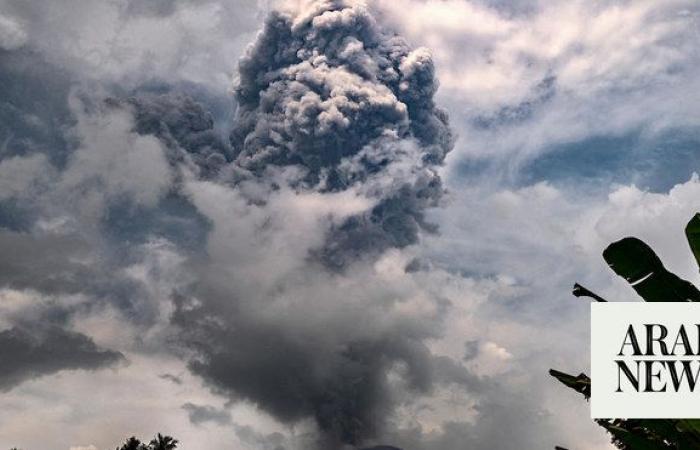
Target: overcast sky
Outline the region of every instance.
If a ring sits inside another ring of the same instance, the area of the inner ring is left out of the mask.
[[[631,234],[649,242],[672,272],[697,283],[700,277],[682,233],[700,203],[700,93],[699,5],[696,1],[352,0],[285,1],[263,0],[0,0],[0,447],[33,450],[111,450],[132,434],[147,440],[158,431],[176,436],[184,449],[280,450],[349,449],[390,445],[406,450],[542,450],[558,445],[578,450],[610,450],[607,436],[590,421],[587,402],[546,375],[550,366],[574,374],[589,370],[589,306],[569,294],[575,281],[612,300],[635,301],[635,293],[606,267],[600,252],[612,241]]]

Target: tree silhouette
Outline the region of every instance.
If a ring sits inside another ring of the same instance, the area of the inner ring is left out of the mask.
[[[116,450],[173,450],[177,448],[178,441],[172,437],[158,433],[150,442],[148,445],[144,444],[137,438],[133,436],[126,440],[124,444],[120,447],[117,447]]]
[[[608,246],[603,253],[603,257],[613,271],[628,282],[643,300],[649,302],[700,302],[700,291],[693,284],[668,271],[654,251],[645,242],[633,237],[627,237]],[[700,448],[700,420],[689,419],[597,419],[594,421],[607,430],[611,434],[613,444],[621,450],[691,450]],[[551,369],[549,373],[561,383],[583,395],[587,400],[590,396],[591,380],[585,373],[575,376]],[[689,222],[685,230],[686,237],[696,261],[700,266],[700,214],[696,214]],[[572,291],[575,297],[589,297],[598,302],[607,301],[577,283]]]
[[[145,450],[146,448],[141,442],[140,440],[135,437],[131,436],[133,437],[128,438],[122,446],[117,448],[116,450]]]
[[[177,440],[170,436],[164,436],[159,432],[156,437],[152,440],[148,446],[149,450],[172,450],[177,448],[178,440]]]

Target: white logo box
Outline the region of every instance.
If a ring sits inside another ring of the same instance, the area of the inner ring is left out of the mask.
[[[700,418],[700,327],[700,303],[687,303],[610,302],[591,304],[591,397],[590,402],[592,418]],[[675,350],[676,355],[662,356],[658,339],[652,342],[653,356],[646,355],[648,330],[657,338],[662,334],[662,326],[667,328],[668,336],[661,341],[666,342],[668,352]],[[631,337],[628,333],[631,324],[643,355],[635,357]],[[618,360],[623,361],[630,370],[634,380],[639,380],[639,392],[618,364]],[[686,364],[692,377],[698,376],[698,382],[692,391],[683,370]],[[676,368],[676,381],[681,380],[676,393],[671,365]],[[683,343],[683,337],[678,335],[682,325],[684,329],[689,347]],[[624,356],[618,356],[625,341]],[[646,371],[653,375],[649,384]],[[690,350],[695,354],[687,356],[686,350]],[[665,383],[666,392],[659,392]]]

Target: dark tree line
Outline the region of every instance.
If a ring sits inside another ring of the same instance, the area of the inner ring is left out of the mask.
[[[122,446],[116,448],[116,450],[175,450],[179,441],[170,436],[159,433],[147,444],[142,442],[137,438],[132,436],[126,440]],[[9,450],[21,450],[15,447],[14,447]]]
[[[116,450],[173,450],[177,448],[178,440],[172,437],[158,433],[156,437],[151,440],[148,444],[143,443],[137,438],[133,436],[127,439],[121,447],[117,447]]]

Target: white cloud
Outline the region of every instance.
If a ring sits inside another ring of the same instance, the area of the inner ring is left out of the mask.
[[[27,34],[21,25],[15,19],[0,14],[0,47],[4,50],[14,50],[23,46],[27,41]]]
[[[651,1],[590,3],[581,1],[541,3],[535,13],[524,15],[502,15],[501,11],[462,0],[435,1],[400,0],[378,3],[411,38],[428,45],[437,57],[441,82],[450,95],[461,94],[461,99],[484,109],[522,100],[532,87],[550,74],[556,75],[560,88],[577,92],[583,98],[603,89],[627,89],[646,85],[651,81],[658,82],[666,78],[675,65],[689,63],[687,59],[692,53],[691,29],[697,14],[697,5],[689,1],[673,1],[661,3]]]
[[[469,1],[406,0],[388,1],[378,0],[377,4],[415,44],[427,45],[435,55],[441,86],[439,100],[450,108],[453,121],[463,127],[460,144],[451,159],[469,156],[499,157],[516,153],[525,159],[541,153],[546,147],[602,134],[618,135],[641,129],[653,133],[673,127],[698,126],[698,102],[686,93],[698,91],[697,70],[700,64],[695,46],[697,22],[700,11],[696,2],[686,0],[621,2],[552,1],[539,3],[525,13],[519,14]],[[498,114],[505,112],[512,122],[500,123],[494,129],[484,130],[473,125],[474,119],[503,120]],[[542,85],[546,79],[552,80],[549,87]]]
[[[608,268],[602,257],[602,251],[609,243],[626,236],[638,236],[655,249],[670,270],[700,286],[700,274],[684,235],[684,226],[700,209],[700,181],[694,176],[664,193],[650,193],[633,186],[612,186],[608,195],[593,194],[577,188],[559,188],[543,183],[516,189],[477,187],[454,192],[451,206],[436,213],[443,235],[426,240],[424,250],[443,266],[464,272],[467,278],[460,284],[460,295],[453,297],[453,307],[445,325],[443,338],[431,344],[435,350],[454,357],[465,354],[464,341],[479,343],[470,355],[469,364],[477,373],[488,374],[498,380],[505,391],[532,392],[522,410],[532,412],[539,405],[551,416],[549,420],[567,435],[555,444],[574,443],[592,449],[610,448],[605,435],[590,423],[587,403],[573,392],[560,386],[545,373],[551,367],[575,373],[588,370],[588,302],[570,295],[574,282],[579,282],[611,301],[638,301],[631,287]],[[443,391],[432,400],[437,417],[455,410],[456,406],[445,406]],[[435,423],[435,417],[422,412],[421,423]],[[458,403],[463,407],[470,402],[464,398]],[[469,420],[479,423],[478,414]]]
[[[33,198],[38,194],[47,188],[47,184],[52,180],[54,170],[47,160],[46,155],[38,154],[26,156],[17,156],[3,159],[0,163],[0,199],[5,200],[12,198],[25,200]]]
[[[610,193],[608,203],[596,225],[595,230],[604,240],[612,242],[626,236],[636,236],[650,244],[656,251],[670,270],[700,286],[700,274],[685,237],[684,230],[687,223],[696,213],[700,213],[700,181],[696,175],[686,182],[676,185],[668,193],[652,193],[641,190],[634,186],[625,186],[617,188]]]
[[[164,7],[139,8],[143,2],[120,0],[112,2],[86,2],[76,8],[73,2],[64,0],[48,2],[20,2],[13,0],[1,0],[0,6],[26,22],[24,29],[6,17],[0,15],[0,43],[12,50],[23,44],[31,45],[52,63],[75,72],[81,79],[119,82],[123,85],[136,84],[151,78],[172,82],[185,81],[204,84],[223,94],[228,88],[238,57],[260,22],[256,0],[244,0],[227,3],[208,0],[200,2],[181,0],[170,2],[158,2]]]
[[[108,200],[130,199],[137,206],[154,207],[170,185],[172,177],[166,157],[163,143],[153,136],[142,136],[133,131],[133,119],[129,111],[120,109],[100,109],[88,112],[80,102],[74,99],[73,112],[77,115],[78,123],[74,131],[81,144],[71,156],[67,168],[61,173],[60,178],[53,188],[52,199],[60,202],[67,199],[71,202],[70,209],[76,208],[81,214],[94,220],[101,218]]]

